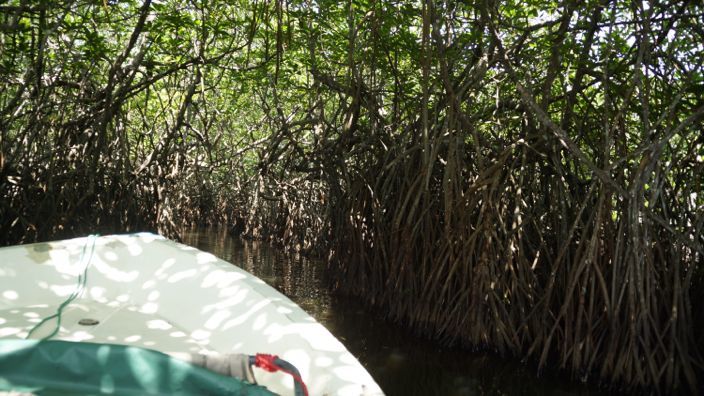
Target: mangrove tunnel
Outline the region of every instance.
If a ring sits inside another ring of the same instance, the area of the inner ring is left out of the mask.
[[[510,1],[252,0],[0,0],[0,245],[12,245],[88,234],[152,230],[177,240],[180,226],[217,223],[244,237],[270,241],[288,250],[326,258],[334,290],[357,297],[424,336],[455,347],[483,349],[565,371],[578,381],[595,381],[612,390],[655,393],[704,393],[704,5],[699,1],[662,0]]]

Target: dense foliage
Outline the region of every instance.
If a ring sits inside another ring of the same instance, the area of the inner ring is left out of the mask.
[[[704,381],[704,265],[704,6],[695,1],[491,1],[257,0],[183,1],[11,0],[0,3],[0,230],[4,245],[97,231],[110,232],[149,228],[176,238],[182,224],[224,222],[248,236],[274,240],[287,248],[327,255],[336,288],[359,296],[431,337],[521,356],[568,369],[576,379],[598,378],[616,386],[696,393]]]

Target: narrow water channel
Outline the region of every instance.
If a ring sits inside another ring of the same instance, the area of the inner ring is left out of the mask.
[[[222,228],[197,228],[184,231],[182,235],[184,243],[209,252],[250,272],[285,294],[331,331],[355,355],[371,374],[387,395],[560,395],[598,395],[595,390],[562,379],[558,373],[550,373],[536,379],[535,369],[510,359],[502,359],[494,355],[442,347],[413,335],[409,330],[384,320],[377,315],[366,310],[364,305],[357,301],[333,296],[326,287],[324,262],[300,257],[290,257],[264,243],[244,241],[230,235]]]

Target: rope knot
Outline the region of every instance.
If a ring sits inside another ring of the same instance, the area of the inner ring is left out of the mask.
[[[258,353],[255,358],[255,366],[261,368],[269,372],[275,372],[281,369],[275,362],[279,357],[275,355]]]

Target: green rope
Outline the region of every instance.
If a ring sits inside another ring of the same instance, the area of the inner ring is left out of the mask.
[[[60,305],[55,313],[43,319],[31,329],[25,338],[29,339],[33,333],[41,327],[45,323],[52,319],[56,318],[56,324],[52,332],[48,335],[42,338],[43,341],[51,338],[59,332],[61,325],[61,317],[64,309],[80,295],[83,291],[87,282],[87,274],[94,251],[95,245],[98,235],[94,235],[89,235],[83,247],[79,263],[79,267],[83,267],[82,271],[79,275],[77,281],[77,287],[69,297],[64,301]],[[89,253],[87,255],[86,253],[90,247]]]

